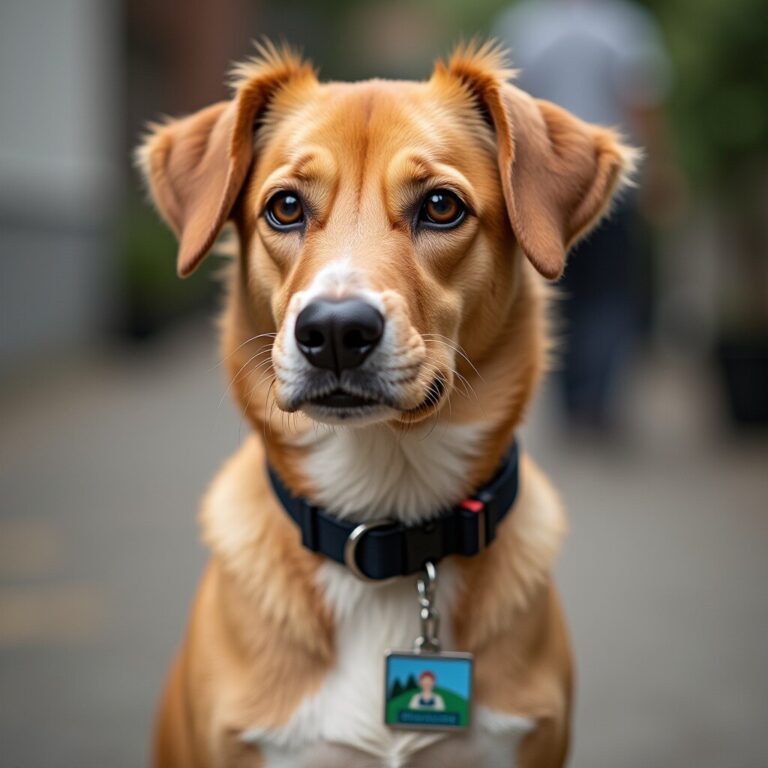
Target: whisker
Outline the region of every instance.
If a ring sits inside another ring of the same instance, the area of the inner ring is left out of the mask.
[[[211,371],[220,366],[231,357],[245,345],[261,338],[276,338],[277,334],[276,332],[272,332],[268,333],[261,333],[247,339],[240,344],[227,355],[220,360],[208,370]]]
[[[248,420],[248,412],[255,396],[259,389],[258,385],[251,388],[250,391],[249,396],[244,407],[241,410],[241,414],[244,420]],[[238,433],[238,442],[240,442],[242,435],[242,421],[239,426]],[[276,377],[273,376],[273,382]]]
[[[229,393],[234,384],[237,383],[242,372],[251,362],[267,351],[271,351],[272,347],[269,346],[261,350],[251,357],[244,363],[240,367],[234,376],[230,380],[225,391],[220,400],[219,405],[222,403]]]
[[[460,374],[456,368],[449,367],[450,372],[461,382],[464,391],[458,390],[460,394],[462,394],[469,399],[471,390],[471,392],[475,399],[479,399],[474,388],[467,378]],[[424,366],[433,365],[429,363],[425,363]]]
[[[484,382],[483,378],[479,371],[462,347],[447,337],[441,334],[425,333],[420,335],[424,338],[428,338],[443,344],[451,349],[463,358],[476,374],[480,380]]]
[[[269,418],[267,414],[267,407],[269,403],[271,393],[276,380],[276,376],[270,384],[266,395],[264,407],[264,414],[263,429],[265,441],[267,438],[267,432],[268,418],[271,420],[271,414],[272,412],[270,408]],[[271,422],[270,420],[269,425],[271,435]]]

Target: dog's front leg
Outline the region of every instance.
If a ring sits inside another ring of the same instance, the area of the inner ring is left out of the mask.
[[[184,665],[183,652],[176,657],[171,669],[156,717],[153,745],[152,765],[156,768],[203,768],[208,764],[198,759],[198,751],[195,747],[188,706],[185,694]]]
[[[554,717],[547,717],[538,721],[537,727],[524,738],[519,747],[516,768],[564,768],[567,759],[569,743],[569,729],[567,719],[561,719]]]

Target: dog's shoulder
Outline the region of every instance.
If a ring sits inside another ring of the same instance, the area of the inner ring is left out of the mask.
[[[330,657],[332,620],[323,603],[316,584],[316,574],[322,559],[301,545],[298,529],[283,511],[273,493],[268,479],[263,445],[256,436],[251,436],[222,468],[206,494],[201,511],[202,535],[230,588],[238,595],[250,620],[242,623],[244,632],[255,626],[259,633],[278,632],[283,641],[295,643],[309,653],[324,658]]]
[[[514,627],[532,608],[549,582],[566,528],[566,519],[559,496],[543,472],[528,455],[522,455],[520,469],[520,491],[516,504],[500,525],[495,541],[481,557],[461,561],[461,575],[464,586],[463,599],[456,604],[457,635],[463,646],[471,650]]]
[[[474,652],[475,702],[492,716],[486,725],[491,728],[513,726],[519,720],[535,725],[525,748],[537,755],[553,749],[559,756],[567,747],[568,727],[566,714],[570,707],[572,683],[572,664],[566,627],[552,573],[566,527],[565,515],[558,495],[546,476],[528,456],[521,459],[520,492],[516,505],[500,526],[496,540],[482,556],[461,563],[462,591],[454,609],[455,634],[460,647]]]

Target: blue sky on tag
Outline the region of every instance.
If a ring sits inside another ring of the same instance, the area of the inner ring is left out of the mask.
[[[417,679],[421,673],[427,670],[431,671],[436,677],[436,687],[451,690],[467,700],[471,694],[471,660],[458,658],[427,656],[403,656],[393,655],[388,658],[387,677],[387,691],[398,678],[403,684],[411,674]]]

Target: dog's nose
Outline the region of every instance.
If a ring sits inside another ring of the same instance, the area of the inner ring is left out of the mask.
[[[299,349],[309,362],[316,367],[333,370],[339,375],[344,370],[360,366],[381,340],[384,329],[384,318],[378,310],[364,300],[348,298],[339,300],[318,299],[311,302],[298,314],[295,327],[295,336]]]

